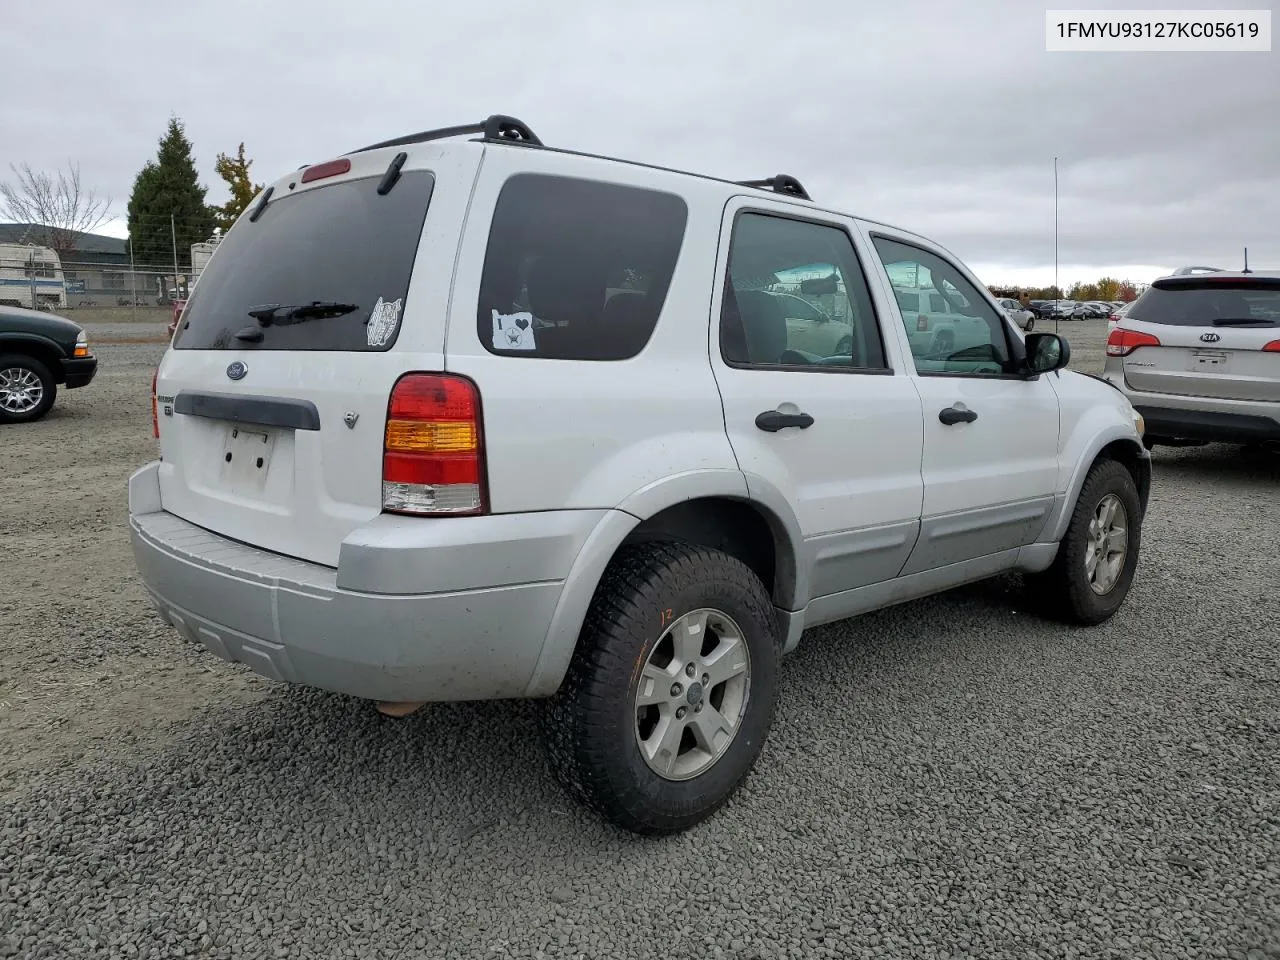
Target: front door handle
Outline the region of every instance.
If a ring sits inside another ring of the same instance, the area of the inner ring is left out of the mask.
[[[758,428],[767,432],[775,432],[788,427],[795,427],[801,429],[806,429],[814,423],[814,418],[806,413],[786,413],[776,410],[769,410],[759,413],[755,419],[755,423]]]
[[[979,415],[974,411],[953,406],[943,409],[939,414],[939,421],[945,425],[953,425],[959,423],[967,423],[975,421]]]

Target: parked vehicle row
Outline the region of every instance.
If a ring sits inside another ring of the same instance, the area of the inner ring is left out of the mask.
[[[1010,571],[1021,571],[1040,611],[1076,624],[1098,624],[1117,612],[1134,581],[1151,476],[1141,420],[1118,390],[1067,368],[1069,344],[1053,333],[1022,333],[965,265],[929,239],[821,205],[791,176],[739,183],[548,148],[519,120],[494,116],[481,124],[398,138],[293,172],[270,186],[225,235],[193,291],[156,375],[153,404],[160,456],[129,479],[129,521],[137,566],[161,616],[187,639],[271,678],[369,698],[398,716],[425,702],[513,697],[545,698],[540,714],[553,769],[570,793],[621,827],[648,835],[682,830],[708,817],[732,795],[761,752],[778,698],[778,663],[811,627]]]

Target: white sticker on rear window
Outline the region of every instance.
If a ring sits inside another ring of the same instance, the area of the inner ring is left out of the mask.
[[[370,347],[382,347],[388,343],[396,331],[402,305],[402,298],[387,303],[380,296],[374,306],[367,325],[367,342]]]
[[[493,330],[493,348],[497,350],[536,350],[533,324],[533,315],[529,311],[512,314],[500,314],[495,308],[492,312]]]

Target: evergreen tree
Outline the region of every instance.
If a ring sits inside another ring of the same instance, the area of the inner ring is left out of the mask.
[[[213,214],[205,203],[207,189],[199,184],[190,141],[186,137],[182,123],[174,116],[169,122],[166,134],[160,139],[157,158],[146,165],[137,175],[128,206],[128,225],[136,262],[148,264],[172,264],[175,236],[179,264],[189,264],[191,244],[208,239],[214,226]]]
[[[237,156],[232,156],[222,153],[218,154],[215,169],[219,176],[226,182],[231,198],[229,202],[215,208],[215,218],[217,225],[225,231],[229,229],[258,193],[263,189],[263,185],[255,185],[250,178],[249,169],[253,161],[245,157],[244,142],[239,145]]]

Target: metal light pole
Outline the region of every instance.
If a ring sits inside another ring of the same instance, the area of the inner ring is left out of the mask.
[[[1054,283],[1055,293],[1060,301],[1062,292],[1059,287],[1059,240],[1058,187],[1058,158],[1054,155]],[[1055,301],[1054,317],[1055,321],[1055,334],[1059,331],[1060,311],[1060,305]]]
[[[173,255],[174,276],[173,279],[174,283],[172,299],[177,299],[178,269],[178,259],[176,245],[176,238],[175,215],[171,211],[171,235]]]
[[[136,269],[131,235],[129,238],[129,250],[131,269],[131,273],[130,277],[131,281],[131,299],[133,320],[137,322],[137,305],[136,282]]]

